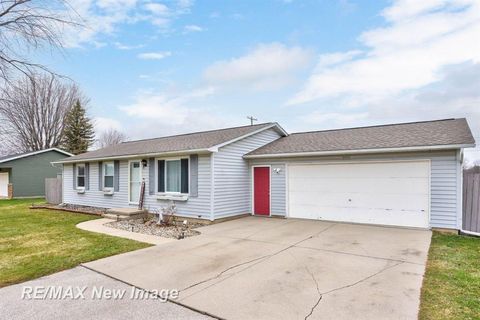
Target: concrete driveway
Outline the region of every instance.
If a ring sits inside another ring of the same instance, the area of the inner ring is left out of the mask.
[[[201,228],[202,235],[84,264],[89,268],[147,290],[180,289],[179,303],[221,318],[236,319],[415,319],[418,313],[420,292],[431,235],[430,231],[289,219],[249,217]]]

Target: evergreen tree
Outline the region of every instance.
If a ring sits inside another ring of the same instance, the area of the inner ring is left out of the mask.
[[[82,106],[78,99],[74,106],[72,107],[67,116],[64,131],[63,148],[67,151],[74,154],[78,154],[86,152],[93,143],[94,141],[95,133],[91,119],[86,114],[86,110]]]

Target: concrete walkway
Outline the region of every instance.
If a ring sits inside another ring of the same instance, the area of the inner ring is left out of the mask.
[[[69,319],[73,320],[96,319],[123,319],[127,320],[134,319],[193,319],[197,320],[212,319],[204,315],[170,302],[164,302],[151,296],[146,295],[144,291],[92,271],[81,266],[30,281],[0,289],[0,319],[18,320],[29,319]],[[24,294],[22,300],[22,292],[29,292],[30,288],[39,292],[36,300],[32,295]],[[53,290],[62,290],[60,295],[55,299]],[[116,297],[107,298],[109,292],[115,292]],[[73,297],[68,296],[68,289],[73,290]]]
[[[126,238],[137,241],[157,245],[178,241],[175,239],[133,232],[118,229],[105,226],[104,224],[114,220],[108,219],[103,218],[101,219],[92,220],[80,223],[77,226],[77,228],[88,231],[105,234],[118,237]]]
[[[248,217],[200,228],[201,235],[174,242],[135,251],[87,263],[87,267],[125,282],[148,290],[163,289],[178,289],[180,293],[179,303],[221,318],[242,320],[247,319],[340,319],[416,319],[418,315],[421,287],[431,236],[431,231],[291,219],[279,219]]]

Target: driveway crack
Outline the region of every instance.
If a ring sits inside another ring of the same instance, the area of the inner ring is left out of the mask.
[[[268,255],[264,255],[248,261],[239,263],[229,267],[220,272],[214,276],[195,283],[184,288],[178,291],[180,293],[186,290],[219,278],[224,274],[229,271],[243,265],[249,264],[253,262],[256,262],[239,271],[234,273],[232,276],[242,272],[264,261],[298,245],[299,244],[315,237],[324,232],[325,232],[337,224],[332,224],[324,229],[299,241],[284,248]],[[223,280],[231,278],[229,277]],[[218,283],[223,282],[219,281]],[[208,286],[207,288],[212,287]]]
[[[347,285],[332,289],[328,291],[321,293],[318,286],[318,283],[311,272],[309,271],[307,267],[307,272],[311,275],[317,286],[317,291],[319,294],[319,298],[305,318],[305,320],[311,316],[320,302],[323,296],[334,292],[353,287],[370,279],[380,274],[401,264],[406,263],[402,261],[399,262],[394,264],[386,267],[374,273],[355,282]]]
[[[305,317],[304,319],[307,320],[313,313],[315,309],[319,304],[323,296],[320,290],[318,282],[312,272],[305,266],[306,271],[309,273],[316,285],[316,289],[318,294],[318,298],[316,302],[312,307],[310,311]]]

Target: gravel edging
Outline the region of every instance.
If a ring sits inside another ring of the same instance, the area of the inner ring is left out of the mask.
[[[193,225],[193,227],[187,226],[188,227],[180,226],[169,226],[157,225],[154,220],[149,220],[145,222],[143,219],[131,219],[133,220],[114,221],[104,224],[105,226],[122,230],[127,231],[134,232],[162,237],[178,239],[199,235],[200,232],[192,229],[200,225]]]

